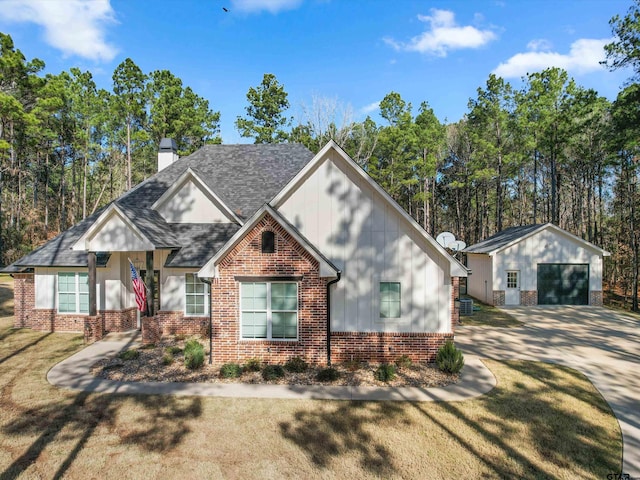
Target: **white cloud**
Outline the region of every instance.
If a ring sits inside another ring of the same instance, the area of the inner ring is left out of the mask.
[[[531,51],[548,51],[552,49],[552,43],[546,39],[535,39],[530,41],[527,45],[527,49]]]
[[[380,105],[380,101],[376,101],[361,108],[360,112],[365,115],[372,113],[378,110]]]
[[[572,43],[568,55],[549,51],[536,51],[537,44],[530,42],[529,47],[532,51],[524,53],[518,53],[499,65],[492,73],[504,78],[518,78],[530,73],[537,72],[552,67],[558,67],[577,74],[587,73],[604,69],[600,62],[605,59],[604,46],[613,39],[580,39]]]
[[[302,0],[231,0],[231,6],[232,10],[236,10],[248,13],[257,13],[263,11],[267,11],[273,14],[277,13],[280,11],[296,9],[302,2]]]
[[[429,28],[421,34],[414,37],[408,42],[400,42],[388,37],[383,40],[397,50],[413,51],[445,57],[449,51],[454,50],[482,47],[497,37],[491,30],[481,30],[472,26],[460,26],[456,24],[454,13],[448,10],[431,9],[431,16],[418,15],[418,20],[429,24]]]
[[[76,55],[87,59],[109,61],[115,57],[117,50],[105,40],[105,31],[108,24],[115,23],[114,13],[109,0],[4,0],[0,2],[0,10],[5,21],[26,22],[35,23],[43,27],[46,42],[60,50],[66,55]]]

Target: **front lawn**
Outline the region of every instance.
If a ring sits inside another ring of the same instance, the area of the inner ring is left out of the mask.
[[[357,402],[335,401],[239,399],[187,397],[106,395],[61,390],[46,383],[45,374],[52,365],[83,347],[81,336],[11,329],[12,317],[0,319],[0,478],[194,478],[474,478],[603,478],[620,468],[622,447],[618,423],[599,393],[582,374],[567,368],[540,363],[486,361],[499,383],[490,394],[471,401],[444,403]]]

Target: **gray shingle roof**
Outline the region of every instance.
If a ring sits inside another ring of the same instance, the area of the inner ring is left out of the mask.
[[[205,264],[210,257],[215,253],[236,233],[240,226],[236,224],[226,223],[216,223],[212,224],[171,224],[172,233],[182,242],[183,247],[177,250],[173,250],[165,262],[165,266],[170,267],[200,267]]]
[[[114,202],[157,248],[170,248],[183,247],[180,251],[174,252],[168,261],[169,266],[201,266],[240,228],[225,224],[196,226],[192,224],[169,224],[156,212],[150,208],[159,197],[189,168],[241,219],[246,219],[271,199],[313,158],[313,153],[301,144],[256,145],[207,145],[190,155],[179,160],[122,195]],[[87,266],[86,252],[72,251],[71,247],[87,230],[104,210],[102,209],[6,268],[6,271],[14,272],[26,267],[43,266]],[[210,233],[212,238],[203,238]]]
[[[542,227],[545,224],[535,224],[533,225],[519,226],[507,228],[480,242],[470,246],[462,251],[466,253],[479,253],[486,254],[501,248],[529,234]]]

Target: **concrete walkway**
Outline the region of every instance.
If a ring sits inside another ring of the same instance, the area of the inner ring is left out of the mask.
[[[493,389],[496,384],[496,379],[488,369],[476,356],[466,356],[460,381],[455,384],[439,388],[339,386],[320,386],[252,384],[183,383],[171,382],[132,382],[116,381],[97,378],[90,373],[91,366],[102,359],[116,356],[120,351],[139,345],[136,334],[110,334],[103,340],[89,346],[53,367],[47,374],[47,379],[51,384],[68,389],[106,393],[139,394],[158,394],[188,396],[243,397],[264,398],[382,401],[462,401],[482,395]]]
[[[640,478],[640,319],[636,316],[600,307],[509,307],[504,309],[526,324],[522,327],[512,328],[497,328],[462,326],[456,332],[456,343],[465,353],[465,357],[470,354],[486,358],[536,360],[561,364],[575,369],[586,375],[608,402],[617,418],[623,435],[623,472],[634,478]]]

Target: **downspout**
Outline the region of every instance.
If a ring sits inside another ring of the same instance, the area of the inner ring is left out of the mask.
[[[212,292],[211,288],[212,284],[211,279],[203,278],[200,280],[204,283],[208,284],[210,292],[209,293],[209,304],[210,302],[209,309],[210,310],[209,317],[209,365],[213,364],[212,363],[212,336],[213,338],[212,329],[212,304],[211,300]]]
[[[326,318],[327,316],[326,332],[327,364],[329,368],[331,365],[331,302],[330,289],[331,285],[335,284],[340,281],[342,272],[339,269],[337,272],[337,278],[327,283],[326,289],[327,303],[327,311]]]

